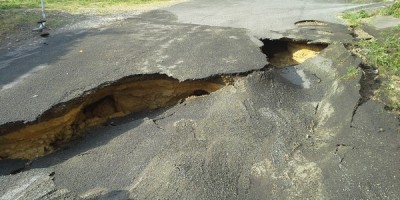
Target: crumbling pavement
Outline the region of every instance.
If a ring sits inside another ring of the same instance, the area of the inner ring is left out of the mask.
[[[39,187],[34,191],[39,198],[56,199],[63,195],[67,198],[168,199],[256,199],[276,198],[343,199],[355,198],[378,199],[396,199],[399,195],[400,182],[397,176],[399,163],[399,122],[395,115],[388,113],[380,103],[364,97],[362,91],[364,75],[360,67],[362,61],[345,48],[353,41],[352,32],[342,25],[310,20],[299,22],[297,28],[283,32],[278,40],[263,38],[257,41],[244,30],[240,29],[183,24],[165,21],[172,16],[165,11],[146,13],[146,18],[132,19],[104,29],[95,30],[84,40],[63,47],[70,49],[47,66],[53,70],[60,70],[52,66],[62,65],[67,67],[56,79],[62,84],[67,84],[68,77],[62,78],[68,72],[78,79],[78,90],[70,92],[67,87],[61,92],[54,92],[59,85],[45,86],[46,90],[43,95],[53,94],[46,104],[34,104],[40,107],[27,113],[5,112],[2,118],[3,130],[0,142],[4,145],[8,134],[20,131],[17,127],[27,127],[63,116],[73,108],[78,110],[91,116],[101,120],[96,125],[79,130],[87,134],[66,146],[57,144],[53,147],[62,149],[49,155],[26,162],[1,160],[2,168],[2,174],[16,174],[1,177],[1,197],[7,199],[31,194],[32,190],[20,190],[9,184],[10,179],[41,185],[46,184],[51,186]],[[2,88],[2,105],[9,106],[16,97],[30,97],[22,107],[30,105],[44,96],[28,86],[49,72],[37,71],[23,81]],[[127,84],[140,85],[140,81],[146,81],[146,87],[157,81],[163,82],[147,89],[151,91],[160,90],[156,95],[142,102],[153,102],[161,97],[166,97],[166,103],[155,106],[144,106],[137,110],[130,104],[118,104],[119,94],[136,98],[140,95],[142,86],[130,93],[118,88]],[[125,36],[131,43],[120,43],[124,48],[103,47],[114,54],[101,53],[90,49],[91,42],[105,41],[103,34],[122,34],[136,25],[142,27]],[[106,83],[96,83],[97,79],[84,79],[87,75],[92,73],[110,80]],[[132,49],[132,57],[118,57],[118,50]],[[85,63],[85,53],[100,58],[92,63]],[[347,76],[352,66],[359,70],[356,76]],[[122,115],[116,114],[116,118],[108,116],[124,110],[130,110]],[[92,66],[87,69],[75,69],[78,65]],[[52,50],[43,48],[44,53],[51,54]],[[139,45],[146,47],[136,50],[132,47]],[[171,86],[163,81],[171,81],[177,85]],[[128,73],[133,80],[124,79]],[[161,50],[151,49],[155,46],[160,46]],[[200,84],[193,88],[192,82]],[[75,57],[76,61],[64,58]],[[162,90],[162,85],[170,90]]]

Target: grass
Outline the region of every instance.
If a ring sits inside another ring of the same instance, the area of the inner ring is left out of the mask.
[[[382,37],[378,39],[366,40],[360,40],[355,44],[355,48],[359,49],[359,53],[364,58],[366,63],[377,68],[379,72],[379,77],[383,80],[382,85],[378,92],[378,98],[384,101],[389,108],[400,111],[400,26],[390,29],[381,32]],[[342,18],[346,20],[351,26],[361,26],[361,21],[377,15],[385,15],[400,18],[400,2],[395,2],[390,6],[377,11],[368,13],[369,12],[363,10],[354,12],[343,13]]]
[[[364,10],[359,10],[361,11],[349,12],[345,12],[341,17],[347,21],[351,26],[357,26],[361,24],[362,19],[370,18],[371,16],[368,12]]]
[[[0,27],[0,41],[7,37],[11,35],[17,34],[21,32],[26,32],[30,33],[32,28],[35,28],[37,22],[41,17],[41,12],[38,10],[28,10],[12,9],[5,12],[0,13],[0,24],[2,24]],[[65,24],[70,20],[68,18],[57,15],[55,11],[49,11],[46,13],[48,17],[47,21],[49,25],[50,23],[52,28],[56,28],[60,27]]]
[[[380,11],[381,16],[382,15],[389,16],[397,17],[395,18],[400,18],[400,2],[397,2],[395,3],[391,6]]]
[[[383,39],[377,40],[360,40],[357,45],[361,49],[360,53],[366,58],[368,64],[376,67],[379,71],[379,75],[384,81],[381,88],[380,92],[389,107],[400,111],[400,55],[400,26],[399,26],[392,30],[383,32]]]
[[[134,6],[153,3],[158,2],[166,2],[170,0],[66,0],[45,0],[45,9],[48,11],[59,11],[66,12],[72,14],[77,14],[88,13],[93,14],[93,10],[97,14],[106,14],[118,10],[124,10],[130,9]],[[41,7],[40,0],[0,0],[0,13],[6,13],[13,10],[21,10],[34,9],[40,11]]]
[[[359,73],[358,67],[352,66],[348,66],[347,69],[346,75],[345,73],[341,78],[344,79],[353,79],[357,77]]]
[[[343,13],[340,17],[345,20],[352,26],[359,26],[363,20],[370,18],[377,15],[390,16],[397,17],[395,18],[400,18],[400,2],[395,2],[390,6],[377,11],[371,11],[367,12],[366,10],[352,11]]]
[[[163,0],[66,0],[68,1],[62,0],[45,0],[45,4],[46,8],[50,9],[61,10],[74,8],[78,8],[83,6],[96,7],[103,7],[111,5],[122,4],[141,4],[154,2]],[[0,9],[11,9],[32,8],[40,8],[40,0],[3,0],[0,5]]]

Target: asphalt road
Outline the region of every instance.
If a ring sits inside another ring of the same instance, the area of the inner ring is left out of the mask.
[[[61,33],[50,38],[38,48],[31,50],[16,58],[12,55],[3,59],[11,61],[0,67],[1,78],[0,105],[1,115],[0,124],[19,121],[26,122],[33,121],[46,110],[61,102],[66,102],[78,97],[102,85],[111,83],[128,76],[151,74],[165,74],[181,81],[195,79],[201,79],[220,74],[227,74],[244,72],[262,69],[267,63],[265,56],[259,50],[260,41],[249,36],[245,30],[222,27],[215,27],[175,23],[172,14],[165,11],[157,11],[148,13],[138,17],[116,22],[108,27],[92,29],[86,31]],[[162,21],[156,20],[160,18],[164,19]]]
[[[178,22],[197,24],[228,27],[245,28],[250,31],[252,35],[261,38],[271,38],[280,37],[274,32],[279,31],[284,31],[288,29],[294,28],[294,23],[301,20],[319,20],[337,23],[343,23],[338,17],[338,12],[359,7],[361,5],[337,3],[340,1],[331,1],[299,0],[252,0],[248,1],[234,0],[224,0],[216,2],[211,0],[205,0],[201,1],[190,1],[164,9],[175,14],[178,18]]]
[[[2,124],[18,121],[34,122],[40,114],[59,103],[74,99],[102,84],[109,84],[127,76],[160,73],[182,80],[205,78],[222,74],[234,75],[234,83],[208,95],[185,100],[174,106],[149,112],[138,113],[89,130],[87,135],[64,149],[29,162],[14,160],[0,160],[0,199],[25,199],[31,197],[54,199],[309,199],[397,199],[400,195],[399,167],[400,163],[399,149],[400,139],[398,118],[384,110],[384,104],[370,100],[360,105],[362,72],[351,78],[345,78],[349,66],[359,66],[361,61],[349,53],[343,44],[349,42],[350,32],[342,26],[312,27],[300,29],[293,25],[295,21],[312,19],[337,22],[336,13],[359,6],[339,3],[317,3],[310,1],[217,1],[198,1],[194,0],[98,28],[75,33],[69,32],[52,36],[40,47],[21,57],[1,56],[0,77],[2,88],[0,92],[0,118]],[[321,40],[333,43],[316,57],[301,64],[281,69],[264,68],[268,61],[260,49],[261,42],[256,39],[265,37]],[[314,37],[320,28],[333,34]]]
[[[116,21],[107,27],[96,25],[92,28],[62,32],[45,40],[35,48],[28,46],[15,51],[3,54],[0,58],[0,108],[1,112],[0,124],[4,124],[19,121],[24,123],[33,121],[42,113],[58,103],[68,101],[96,88],[103,83],[109,83],[130,75],[162,73],[181,80],[206,78],[216,74],[243,72],[264,67],[267,63],[257,48],[263,44],[257,39],[264,38],[280,38],[283,34],[276,32],[295,28],[294,23],[301,20],[312,19],[339,22],[337,16],[338,12],[360,6],[355,5],[332,3],[319,3],[312,1],[273,1],[266,3],[262,1],[220,1],[216,2],[206,1],[190,1],[176,5],[162,11],[150,12],[124,22]],[[232,28],[245,28],[240,30]]]

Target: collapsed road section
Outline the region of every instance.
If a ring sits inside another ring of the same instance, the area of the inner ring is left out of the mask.
[[[147,22],[147,27],[136,28],[131,35],[135,37],[144,31],[166,31],[170,29],[182,29],[186,32],[178,39],[171,35],[170,38],[160,35],[160,50],[156,50],[156,58],[153,52],[148,59],[140,58],[136,68],[138,75],[128,75],[118,74],[121,68],[113,68],[112,63],[105,65],[103,59],[95,64],[97,68],[86,66],[92,70],[103,70],[111,72],[110,69],[121,78],[111,83],[104,84],[100,81],[88,79],[92,86],[96,82],[101,85],[78,93],[80,95],[69,95],[66,101],[47,105],[47,109],[41,112],[36,113],[37,117],[10,121],[6,121],[0,127],[0,159],[32,159],[50,153],[84,133],[87,129],[104,123],[114,118],[125,116],[132,113],[166,107],[176,104],[180,100],[192,96],[197,96],[212,93],[228,84],[232,84],[232,77],[218,75],[240,73],[263,69],[268,60],[273,67],[281,68],[298,64],[316,56],[327,47],[327,43],[316,42],[309,38],[303,39],[293,39],[285,37],[279,40],[262,39],[261,51],[254,51],[257,44],[254,40],[248,37],[245,32],[227,28],[187,25],[170,24],[166,27]],[[100,34],[96,32],[84,42],[79,44],[79,54],[73,51],[66,52],[66,56],[78,56],[80,61],[96,56],[96,51],[87,47],[99,40],[103,40],[111,33],[99,29]],[[181,49],[187,46],[204,46],[203,48],[215,48],[215,43],[219,43],[224,47],[214,55],[200,49],[191,49],[198,57],[192,57],[185,54]],[[15,88],[17,92],[29,92],[18,87],[25,84],[16,82],[2,90],[6,95]],[[69,73],[74,71],[79,62],[64,62],[61,60],[54,63],[71,69]],[[141,23],[137,18],[114,26],[127,32],[125,23]],[[201,42],[191,38],[190,34],[200,34],[204,38],[209,38],[211,41]],[[129,48],[126,42],[121,43],[117,41],[111,45],[113,52],[119,47]],[[49,76],[49,71],[39,73],[35,72],[29,76],[34,78],[40,78],[42,74]],[[107,59],[114,60],[104,49],[97,52]],[[200,65],[195,59],[199,57],[204,60],[205,67]],[[169,75],[145,74],[150,71],[155,72],[161,72]],[[303,28],[316,23],[303,23],[297,25]],[[115,61],[131,59],[130,56],[124,56]],[[52,54],[52,48],[42,50]],[[223,67],[215,67],[210,64],[216,63]],[[65,82],[69,81],[60,77],[58,81]],[[156,68],[152,68],[149,62],[154,62]],[[35,99],[44,95],[34,94]],[[140,34],[139,40],[144,40],[144,36]],[[122,71],[132,70],[131,66]],[[249,53],[241,54],[249,48]],[[303,30],[315,30],[315,27]],[[85,55],[85,51],[94,51]],[[33,103],[27,109],[32,110]],[[135,39],[131,45],[137,44]],[[83,74],[75,74],[80,78]],[[56,72],[63,72],[56,68]],[[212,76],[216,78],[203,78]],[[152,39],[149,43],[155,43]],[[179,77],[177,79],[168,76]],[[144,46],[148,47],[145,42]]]
[[[181,82],[179,80],[163,75],[139,75],[135,76],[123,78],[110,84],[87,91],[80,96],[67,102],[59,103],[43,113],[34,121],[26,123],[15,122],[4,124],[0,127],[0,159],[33,159],[53,152],[84,133],[87,129],[93,127],[103,124],[111,119],[125,116],[132,113],[157,109],[170,106],[175,104],[179,101],[188,97],[205,95],[220,89],[226,85],[233,84],[233,76],[218,76],[211,78],[200,80],[188,80]],[[272,67],[285,67],[303,62],[318,55],[327,45],[290,41],[289,39],[279,40],[270,40],[266,39],[261,41],[265,44],[260,48],[270,61]]]
[[[164,75],[150,75],[136,77],[126,78],[108,86],[90,91],[82,97],[64,103],[60,103],[44,113],[35,121],[28,124],[12,124],[0,126],[0,158],[27,159],[31,159],[48,154],[78,136],[87,129],[104,123],[113,118],[125,116],[132,113],[160,108],[170,106],[175,104],[180,100],[192,96],[199,96],[211,93],[225,86],[223,78],[216,78],[209,80],[197,80],[180,82],[176,79],[170,78]]]
[[[146,18],[140,17],[114,23],[106,29],[101,27],[85,32],[74,32],[55,35],[47,39],[46,44],[38,48],[17,54],[3,56],[0,68],[0,126],[0,159],[19,158],[31,159],[48,153],[71,140],[88,128],[101,124],[111,118],[123,116],[133,112],[149,110],[172,105],[189,96],[208,94],[225,86],[221,74],[234,75],[240,73],[263,69],[267,63],[264,54],[258,50],[262,43],[256,39],[249,36],[246,30],[240,29],[183,24],[167,21],[157,21],[156,18],[169,19],[171,15],[162,11],[146,13]]]
[[[219,89],[227,85],[233,84],[233,76],[218,76],[211,78],[200,80],[189,80],[181,82],[179,80],[163,75],[138,75],[136,76],[123,78],[113,83],[87,91],[81,96],[67,102],[59,103],[43,113],[35,121],[27,123],[10,123],[0,126],[0,158],[5,159],[31,159],[48,154],[67,144],[72,140],[82,135],[88,129],[103,124],[111,119],[125,116],[132,113],[151,110],[170,106],[188,97],[206,95]],[[306,43],[291,41],[287,40],[262,40],[264,44],[261,48],[263,52],[271,62],[271,66],[278,67],[285,67],[303,62],[318,55],[327,45],[306,44]]]
[[[261,40],[265,44],[261,49],[264,54],[266,54],[269,59],[270,64],[275,67],[279,68],[296,65],[304,62],[305,60],[313,58],[316,56],[324,49],[329,45],[325,44],[308,44],[305,42],[296,42],[292,40],[288,39],[272,40],[266,39]]]
[[[94,126],[104,123],[108,120],[143,110],[149,110],[176,104],[167,109],[136,120],[130,118],[122,123],[107,123],[112,126],[92,128],[93,135],[82,139],[72,147],[22,164],[13,164],[13,160],[1,160],[3,174],[14,174],[0,177],[0,194],[10,198],[36,195],[41,197],[71,195],[75,199],[261,199],[268,197],[274,199],[349,199],[362,197],[374,199],[386,198],[395,199],[398,195],[399,182],[394,173],[400,162],[398,154],[399,134],[395,132],[398,122],[377,103],[369,101],[353,110],[360,97],[359,72],[351,73],[361,62],[342,45],[350,36],[345,28],[334,29],[326,23],[301,22],[298,29],[283,33],[283,39],[255,41],[244,30],[163,22],[153,20],[133,19],[112,26],[113,29],[95,30],[87,36],[76,34],[73,42],[51,47],[58,38],[49,38],[49,45],[24,58],[33,61],[27,64],[21,57],[0,68],[10,77],[1,79],[0,103],[2,131],[2,149],[9,149],[4,156],[30,158],[50,152]],[[210,94],[204,98],[196,98],[179,103],[181,99]],[[18,67],[21,71],[32,72],[21,75],[12,71]],[[329,42],[338,38],[344,39],[326,47]],[[13,138],[18,147],[8,146]],[[32,134],[36,140],[24,143]],[[259,47],[273,64],[269,65]],[[40,57],[36,55],[49,55],[52,59]],[[107,41],[108,47],[98,46]],[[22,149],[32,144],[31,149]],[[22,184],[27,190],[20,190]],[[161,19],[167,18],[166,12]]]

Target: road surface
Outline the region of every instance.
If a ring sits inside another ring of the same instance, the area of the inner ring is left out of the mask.
[[[52,199],[302,199],[396,199],[400,196],[399,163],[400,138],[398,118],[384,109],[384,105],[369,99],[365,92],[369,89],[362,72],[349,76],[349,68],[361,66],[360,60],[352,55],[344,45],[352,42],[352,33],[344,26],[327,22],[341,23],[336,17],[339,12],[365,5],[303,1],[273,0],[225,1],[192,0],[163,9],[152,11],[124,20],[86,30],[59,33],[49,38],[39,47],[8,53],[0,57],[0,147],[0,173],[0,199]],[[314,53],[312,58],[302,62],[291,63],[279,68],[269,64],[273,56],[287,58],[287,51],[300,46],[300,52]],[[82,131],[77,139],[65,146],[78,130]],[[36,158],[31,161],[5,158]]]

